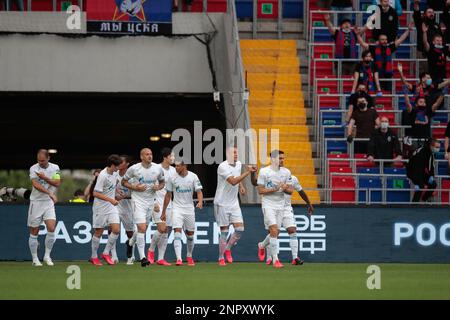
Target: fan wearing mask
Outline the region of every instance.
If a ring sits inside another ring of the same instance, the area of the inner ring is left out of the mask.
[[[401,160],[402,158],[401,154],[402,154],[399,141],[397,136],[389,127],[389,119],[383,116],[381,119],[381,123],[379,128],[373,131],[368,144],[367,160],[372,162],[376,159],[388,159]],[[385,166],[388,166],[393,163],[386,163]]]
[[[437,184],[435,180],[435,170],[434,163],[436,154],[440,152],[441,145],[439,141],[431,138],[428,143],[415,151],[409,161],[406,167],[407,169],[407,177],[412,181],[415,186],[415,190],[412,201],[414,202],[427,201],[432,197],[434,191],[437,187]],[[428,190],[424,192],[425,186]]]
[[[414,0],[413,13],[413,18],[417,33],[417,50],[421,52],[425,53],[424,48],[424,44],[429,41],[423,41],[423,32],[422,24],[425,24],[427,27],[427,39],[431,42],[435,34],[443,35],[441,27],[436,21],[436,16],[435,12],[432,7],[428,7],[421,15],[420,8],[420,0]]]
[[[358,139],[363,138],[367,139],[371,137],[373,130],[380,125],[380,120],[378,114],[376,110],[368,108],[368,100],[364,97],[359,97],[357,101],[357,108],[353,112],[349,124],[347,128],[347,142],[352,144],[353,140],[353,130],[356,125],[356,133],[355,137]],[[354,148],[355,153],[362,153],[366,154],[368,146],[368,141],[355,141]]]
[[[367,90],[366,91],[373,93],[377,92],[378,97],[382,95],[381,89],[379,81],[379,75],[378,70],[376,65],[373,61],[373,57],[370,51],[367,50],[362,53],[362,61],[358,63],[355,67],[353,74],[353,79],[352,94],[355,93],[355,89],[361,85],[364,85]]]

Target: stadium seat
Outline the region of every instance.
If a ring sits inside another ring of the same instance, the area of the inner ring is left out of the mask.
[[[371,189],[382,189],[382,183],[381,178],[377,177],[358,177],[358,190],[359,188],[358,197],[358,203],[375,202],[382,202],[382,190],[370,190]],[[360,190],[365,188],[369,190]]]
[[[355,203],[355,191],[354,191],[356,187],[354,178],[338,177],[333,177],[331,186],[333,190],[332,189],[331,195],[331,199],[333,203]],[[335,191],[341,189],[350,189],[352,190],[347,190]]]
[[[357,169],[357,173],[364,174],[380,174],[380,168],[376,167],[360,167],[358,168]]]
[[[357,161],[356,163],[356,167],[374,167],[375,165],[375,163],[374,162],[364,161]],[[367,160],[367,155],[365,154],[356,154],[354,155],[355,159],[363,159]]]
[[[410,189],[410,184],[408,179],[399,177],[400,178],[386,178],[386,188],[388,189],[386,195],[386,202],[411,202],[411,192],[408,190],[402,190],[396,191],[395,189]]]
[[[343,153],[339,153],[335,154],[328,154],[328,164],[330,168],[333,167],[350,167],[350,161],[334,161],[331,159],[349,159],[349,154]]]
[[[441,202],[445,203],[450,204],[449,198],[450,192],[450,180],[442,180],[442,184],[440,188],[445,190],[441,192]]]

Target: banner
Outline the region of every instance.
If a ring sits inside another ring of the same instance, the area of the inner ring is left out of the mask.
[[[88,1],[86,9],[87,15],[87,32],[90,33],[115,35],[170,35],[172,32],[172,0],[98,0],[94,1]]]
[[[418,208],[406,207],[318,207],[312,216],[307,215],[304,207],[294,207],[299,245],[299,256],[307,262],[344,262],[379,263],[386,262],[431,263],[450,263],[450,217],[448,207],[422,207]],[[56,205],[57,220],[56,241],[52,255],[55,260],[87,260],[90,256],[92,229],[92,206],[87,204]],[[28,246],[27,205],[0,204],[0,260],[31,260]],[[241,239],[233,251],[235,261],[257,262],[257,243],[265,238],[267,232],[264,228],[262,212],[259,205],[242,205],[245,226],[245,230]],[[218,255],[219,229],[214,219],[213,207],[209,205],[202,210],[196,210],[196,224],[194,258],[199,261],[217,261]],[[280,237],[280,258],[285,262],[289,262],[291,258],[288,233],[283,228]],[[126,249],[124,244],[127,238],[122,227],[117,247],[119,258],[124,262]],[[174,261],[173,232],[169,238],[169,245],[166,252],[167,260]],[[42,259],[46,231],[43,225],[40,232],[40,256]],[[156,228],[153,224],[146,234],[147,247]],[[101,240],[100,253],[106,243],[107,235],[106,231]],[[183,234],[183,254],[186,254],[186,239]]]

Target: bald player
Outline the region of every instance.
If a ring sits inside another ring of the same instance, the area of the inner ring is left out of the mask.
[[[133,222],[137,225],[136,242],[142,267],[147,267],[150,263],[145,255],[145,235],[155,204],[156,192],[164,188],[165,184],[164,173],[161,167],[152,162],[153,158],[152,151],[148,148],[143,148],[140,152],[141,162],[129,167],[122,179],[121,184],[125,187],[131,190],[131,196],[133,203]],[[128,181],[132,180],[138,183],[132,184]],[[128,245],[134,245],[130,241]]]
[[[30,204],[28,214],[28,220],[27,224],[30,231],[29,242],[29,246],[32,257],[32,266],[42,266],[37,253],[39,244],[38,239],[39,228],[42,222],[46,224],[47,232],[45,240],[45,252],[43,260],[48,266],[53,266],[54,264],[50,256],[55,240],[55,235],[56,217],[54,204],[57,202],[56,191],[61,183],[59,166],[49,162],[50,158],[48,151],[44,149],[40,149],[37,154],[37,163],[32,166],[29,174],[32,185],[32,191],[30,197]]]

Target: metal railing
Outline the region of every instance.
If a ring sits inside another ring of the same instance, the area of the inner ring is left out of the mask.
[[[258,0],[253,0],[253,7],[252,28],[252,39],[256,39],[258,35],[258,21],[259,21],[257,13],[258,11]],[[278,39],[282,39],[283,27],[283,2],[284,1],[280,0],[278,2],[278,7],[277,28],[277,35]]]

